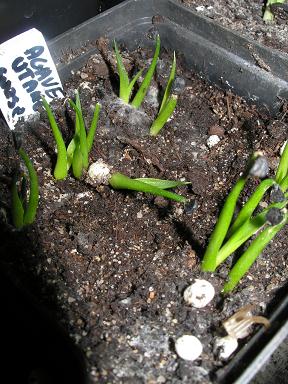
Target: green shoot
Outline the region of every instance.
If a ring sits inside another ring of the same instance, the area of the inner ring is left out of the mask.
[[[211,237],[203,259],[202,270],[212,272],[234,252],[255,234],[260,232],[232,269],[229,275],[230,279],[224,288],[224,292],[228,292],[232,290],[269,242],[287,222],[287,212],[286,207],[288,203],[288,194],[286,191],[288,188],[288,147],[287,143],[282,154],[276,174],[275,179],[266,179],[262,181],[244,205],[233,224],[230,226],[232,217],[235,210],[236,204],[242,190],[249,175],[263,178],[268,172],[269,168],[266,160],[256,152],[252,158],[253,163],[244,174],[236,183],[225,202]],[[252,216],[267,191],[273,186],[280,187],[282,191],[275,202],[256,216]]]
[[[134,77],[130,83],[128,74],[124,66],[122,58],[119,51],[115,39],[114,41],[114,47],[116,58],[118,72],[119,76],[120,84],[119,96],[125,103],[129,104],[130,97],[134,86],[139,77],[141,76],[144,69],[141,69]]]
[[[159,112],[160,114],[165,107],[170,97],[171,91],[172,86],[175,78],[176,72],[176,59],[175,50],[173,53],[173,60],[171,69],[168,81],[166,87],[163,97]]]
[[[274,16],[272,11],[271,9],[271,5],[277,3],[285,3],[285,0],[267,0],[265,7],[265,8],[263,16],[263,20],[266,22],[272,22],[274,20]]]
[[[160,51],[160,37],[158,34],[156,38],[156,43],[155,52],[152,61],[146,74],[141,84],[139,89],[136,94],[131,104],[133,107],[138,108],[140,107],[142,103],[150,85],[152,78],[156,68]]]
[[[285,201],[278,203],[271,204],[270,206],[254,217],[247,220],[242,226],[238,228],[220,249],[217,255],[216,262],[216,268],[229,256],[234,252],[249,239],[256,233],[263,228],[267,221],[266,216],[268,212],[271,208],[276,208],[281,209],[288,205],[286,199]]]
[[[156,136],[160,131],[171,116],[176,108],[177,102],[178,97],[176,95],[172,95],[166,103],[162,110],[152,124],[150,128],[150,135],[152,136]]]
[[[287,211],[286,211],[282,220],[279,224],[271,226],[270,225],[265,229],[255,238],[247,249],[236,263],[232,269],[229,274],[229,280],[224,286],[223,292],[227,293],[233,290],[240,280],[250,268],[260,254],[268,244],[284,226],[287,223],[288,217]]]
[[[202,271],[209,271],[213,272],[216,268],[216,262],[217,254],[226,236],[228,230],[231,223],[234,212],[238,198],[245,185],[248,176],[243,174],[239,179],[229,194],[225,202],[214,230],[210,238],[209,243],[203,258],[202,267]]]
[[[128,104],[130,100],[131,95],[134,86],[136,82],[143,73],[143,69],[138,72],[130,82],[128,74],[124,66],[123,61],[118,49],[116,42],[114,40],[114,47],[120,83],[119,97],[126,103]],[[138,108],[140,107],[142,103],[150,85],[157,63],[160,51],[160,38],[157,34],[155,51],[154,56],[146,74],[131,104],[133,107]]]
[[[232,225],[228,233],[229,238],[235,231],[236,231],[240,228],[242,224],[248,220],[251,216],[266,192],[269,189],[274,185],[275,185],[275,181],[272,179],[264,179],[259,185],[240,211],[235,221]]]
[[[43,98],[43,104],[48,116],[48,117],[57,146],[57,160],[54,172],[54,176],[58,181],[66,178],[69,168],[72,166],[73,175],[77,178],[81,178],[83,171],[87,169],[88,165],[88,157],[92,147],[96,131],[101,106],[98,102],[95,107],[91,124],[88,133],[86,131],[84,119],[82,112],[80,99],[78,91],[76,91],[76,100],[75,104],[72,100],[68,99],[69,104],[74,111],[76,116],[75,119],[75,131],[74,136],[68,146],[67,150],[60,130],[57,124],[52,111],[47,101]]]
[[[147,193],[158,196],[160,196],[179,202],[184,203],[188,200],[186,198],[180,195],[165,190],[164,188],[170,188],[169,181],[173,187],[176,186],[183,185],[183,182],[177,182],[165,180],[158,180],[158,184],[156,181],[158,179],[151,179],[151,183],[149,183],[149,179],[145,178],[146,179],[132,179],[118,172],[113,174],[109,180],[109,184],[115,189],[124,189],[142,192]]]
[[[55,179],[59,180],[64,179],[66,178],[68,169],[67,168],[67,153],[65,143],[63,139],[62,134],[57,124],[54,116],[49,104],[48,103],[44,97],[42,97],[42,102],[47,114],[52,130],[56,142],[57,150],[57,160],[56,165],[54,171],[54,175]]]
[[[176,57],[174,51],[172,66],[169,77],[164,94],[162,101],[157,118],[155,120],[150,128],[150,136],[156,136],[160,131],[171,116],[176,108],[177,102],[177,96],[173,94],[170,96],[172,86],[175,78],[176,70]]]
[[[276,173],[276,177],[275,178],[277,183],[280,184],[287,174],[288,172],[288,141],[287,141],[282,154],[280,160]]]
[[[12,195],[12,220],[15,227],[19,229],[26,225],[32,224],[35,219],[37,211],[39,199],[39,190],[38,179],[37,174],[30,159],[23,149],[19,148],[19,154],[23,161],[28,171],[29,178],[30,184],[30,190],[28,202],[25,192],[25,189],[22,187],[25,182],[25,176],[23,176],[21,182],[20,181],[21,186],[20,197],[19,195],[17,186],[17,182],[16,178],[13,179],[11,195]]]

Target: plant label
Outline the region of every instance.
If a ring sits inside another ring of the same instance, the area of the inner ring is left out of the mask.
[[[63,92],[61,82],[54,63],[42,33],[33,28],[7,41],[0,45],[0,109],[10,128],[14,129],[15,125],[20,118],[26,119],[31,115],[33,115],[42,104],[41,97],[44,96],[49,103],[54,98],[63,98]]]

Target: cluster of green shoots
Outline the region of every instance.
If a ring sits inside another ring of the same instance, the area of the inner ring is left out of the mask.
[[[266,178],[262,180],[254,192],[243,206],[233,223],[232,221],[238,199],[253,169],[253,165],[239,178],[229,194],[225,202],[211,237],[203,259],[202,270],[212,272],[232,254],[250,239],[252,240],[243,253],[234,265],[228,275],[229,279],[223,288],[224,293],[231,292],[268,244],[283,227],[287,222],[288,216],[286,208],[288,201],[288,144],[286,144],[279,163],[276,173],[275,178]],[[270,190],[271,196],[275,196],[269,206],[258,213],[254,213],[264,197],[265,193]],[[252,160],[255,165],[259,159],[256,153]]]
[[[19,181],[18,176],[14,176],[12,184],[11,198],[12,212],[12,221],[15,228],[20,229],[25,226],[33,223],[35,219],[39,200],[39,189],[37,173],[36,172],[31,161],[28,156],[22,148],[19,149],[19,154],[23,161],[28,171],[28,175],[22,174]],[[27,180],[29,183],[29,198],[28,196],[27,189],[28,185]]]
[[[154,55],[151,63],[141,84],[132,101],[130,100],[133,89],[143,72],[143,68],[135,75],[131,81],[130,81],[121,56],[115,41],[114,42],[114,48],[115,52],[120,83],[119,96],[124,102],[136,108],[140,107],[148,90],[156,68],[160,50],[160,37],[157,35]],[[155,136],[158,134],[172,114],[175,109],[177,102],[177,96],[171,93],[171,91],[176,72],[176,57],[174,51],[172,65],[169,77],[158,114],[151,127],[150,128],[150,135]]]
[[[78,179],[80,179],[84,170],[88,169],[89,161],[89,154],[92,148],[98,121],[101,106],[98,102],[95,106],[93,116],[89,131],[86,131],[84,117],[83,117],[80,99],[78,91],[76,91],[76,97],[75,104],[72,99],[68,99],[68,102],[75,113],[75,130],[74,135],[66,149],[65,143],[52,111],[48,103],[44,98],[42,99],[43,105],[47,113],[48,117],[56,143],[57,149],[57,159],[54,174],[55,179],[62,180],[66,178],[70,167],[72,166],[73,175]]]
[[[265,6],[264,10],[263,19],[266,22],[272,22],[274,20],[274,16],[272,11],[271,9],[271,5],[276,4],[281,4],[285,3],[285,0],[267,0]]]

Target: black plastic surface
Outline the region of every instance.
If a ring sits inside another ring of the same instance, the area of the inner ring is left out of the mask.
[[[88,19],[113,6],[124,0],[81,0],[81,2],[74,0],[49,0],[49,2],[34,0],[0,0],[0,43],[1,43],[16,35],[34,27],[38,29],[44,34],[45,38],[50,39]]]

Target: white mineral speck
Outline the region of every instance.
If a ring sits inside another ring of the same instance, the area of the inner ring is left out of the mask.
[[[209,282],[205,280],[196,279],[194,283],[186,288],[184,292],[184,299],[186,303],[196,308],[202,308],[206,306],[213,298],[215,294],[215,290],[212,284]]]
[[[237,349],[238,345],[237,339],[228,335],[224,337],[220,338],[216,338],[215,344],[214,347],[219,354],[219,358],[222,359],[228,359],[236,349]]]
[[[201,343],[198,338],[192,335],[183,335],[176,340],[175,345],[175,349],[178,356],[185,360],[192,361],[196,360],[201,354],[203,349],[203,347]]]
[[[94,163],[91,164],[88,170],[88,177],[93,184],[97,185],[104,184],[108,184],[108,181],[111,176],[110,174],[111,172],[111,167],[105,163],[102,159],[100,159]]]
[[[217,144],[219,143],[220,139],[221,138],[217,135],[212,135],[207,139],[207,143],[206,141],[208,147],[211,148]]]

